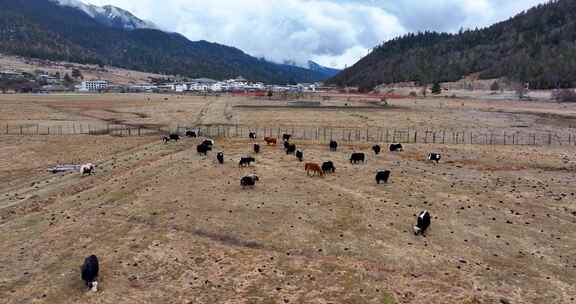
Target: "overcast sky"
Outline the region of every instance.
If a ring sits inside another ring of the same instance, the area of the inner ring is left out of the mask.
[[[138,0],[82,0],[97,5],[111,4],[131,11],[138,17],[152,21],[164,29],[181,33],[193,40],[206,40],[237,47],[252,55],[275,61],[292,60],[302,63],[312,60],[327,66],[342,68],[346,65],[351,65],[367,54],[368,50],[384,41],[404,33],[421,30],[456,31],[461,27],[468,28],[482,27],[507,18],[546,0]]]

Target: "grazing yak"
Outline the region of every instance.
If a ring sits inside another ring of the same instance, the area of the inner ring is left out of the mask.
[[[302,162],[303,160],[303,152],[299,150],[296,151],[296,156],[299,161]]]
[[[332,140],[331,140],[329,145],[330,149],[330,151],[334,152],[337,151],[338,143],[336,141]]]
[[[386,170],[380,170],[378,171],[377,171],[375,179],[376,179],[377,184],[380,184],[381,181],[385,182],[383,183],[388,183],[388,180],[390,176],[391,172],[392,171]]]
[[[402,144],[391,144],[389,147],[390,152],[399,152],[403,151],[403,147]]]
[[[286,149],[286,153],[287,155],[291,154],[295,154],[296,150],[296,145],[294,144],[289,144]]]
[[[277,143],[277,142],[276,138],[269,137],[265,137],[264,140],[265,141],[267,145],[276,145]]]
[[[194,131],[189,131],[191,130],[187,131],[186,131],[185,135],[186,137],[195,138],[198,136],[196,132]]]
[[[417,223],[415,227],[414,225],[414,234],[416,235],[420,234],[425,235],[426,230],[427,230],[431,223],[431,217],[430,213],[426,210],[424,210],[419,213],[417,217]]]
[[[82,176],[87,175],[91,175],[95,173],[95,165],[94,165],[91,163],[86,163],[88,164],[81,165],[80,168],[80,172]]]
[[[241,179],[240,183],[242,187],[253,186],[255,186],[257,180],[258,181],[259,181],[259,177],[258,176],[254,174],[250,174],[243,177]]]
[[[248,156],[244,157],[242,157],[239,162],[239,166],[242,167],[248,166],[253,162],[255,162],[255,158]]]
[[[312,174],[311,176],[318,175],[322,177],[324,174],[320,166],[320,165],[313,163],[306,163],[305,166],[305,170],[308,176],[310,176],[310,171]]]
[[[288,134],[283,134],[283,141],[289,141],[291,139],[292,135]]]
[[[180,140],[180,136],[178,134],[172,133],[174,134],[169,134],[168,136],[164,136],[163,139],[164,143],[168,143],[169,141],[173,141],[178,142],[176,141]]]
[[[255,140],[256,138],[257,137],[255,132],[251,132],[249,133],[249,137],[251,140]]]
[[[256,152],[256,154],[260,153],[260,145],[258,144],[254,144],[253,149],[255,154]]]
[[[206,156],[208,151],[210,151],[212,150],[212,146],[210,145],[206,145],[203,143],[197,146],[197,152]]]
[[[81,277],[83,281],[85,281],[86,286],[93,292],[98,292],[98,284],[97,280],[99,271],[99,265],[98,258],[94,255],[90,256],[85,258],[84,263],[81,267]]]
[[[223,152],[219,152],[218,154],[217,152],[217,159],[220,164],[223,164],[224,162],[224,154]]]
[[[427,158],[428,161],[435,161],[437,165],[441,159],[441,154],[437,153],[428,153]]]
[[[381,151],[381,149],[380,145],[374,145],[372,148],[373,152],[377,155],[379,155]]]
[[[324,174],[333,173],[335,173],[336,168],[335,167],[332,161],[328,161],[323,163],[321,168]]]
[[[358,164],[356,163],[361,162],[363,163],[366,161],[366,157],[364,153],[353,153],[350,158],[350,162],[354,164]]]

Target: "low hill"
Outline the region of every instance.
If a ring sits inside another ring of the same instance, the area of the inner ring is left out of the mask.
[[[156,74],[143,72],[113,67],[109,66],[101,67],[97,65],[82,64],[66,62],[27,58],[0,54],[0,71],[14,71],[32,74],[41,71],[47,74],[58,74],[63,75],[67,74],[72,75],[74,70],[78,70],[85,79],[99,79],[106,80],[113,84],[122,85],[141,84],[148,83],[153,79],[175,79],[174,75]]]
[[[461,31],[456,34],[429,32],[410,34],[391,40],[377,47],[367,56],[329,81],[330,84],[358,86],[367,90],[381,84],[415,81],[421,84],[455,81],[474,73],[479,73],[481,79],[500,78],[507,78],[514,81],[530,83],[531,88],[546,89],[562,87],[574,87],[576,83],[576,49],[574,45],[576,38],[576,2],[571,0],[558,0],[537,6],[510,19],[483,29]]]

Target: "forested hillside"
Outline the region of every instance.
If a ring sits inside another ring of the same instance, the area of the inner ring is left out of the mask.
[[[508,20],[483,29],[461,31],[456,34],[429,32],[406,35],[384,43],[376,48],[368,56],[330,80],[332,84],[359,86],[365,89],[369,89],[379,84],[414,81],[424,84],[439,82],[455,81],[473,73],[479,73],[483,79],[505,77],[511,80],[521,82],[529,82],[531,87],[544,89],[576,86],[576,0],[558,0],[537,6]]]

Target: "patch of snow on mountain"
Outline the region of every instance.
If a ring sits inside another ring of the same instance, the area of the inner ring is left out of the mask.
[[[78,0],[50,0],[62,6],[72,7],[81,10],[91,17],[95,19],[95,20],[108,26],[117,27],[130,30],[137,29],[159,29],[156,25],[151,22],[139,19],[131,13],[127,11],[114,6],[108,5],[102,7],[84,3]]]

